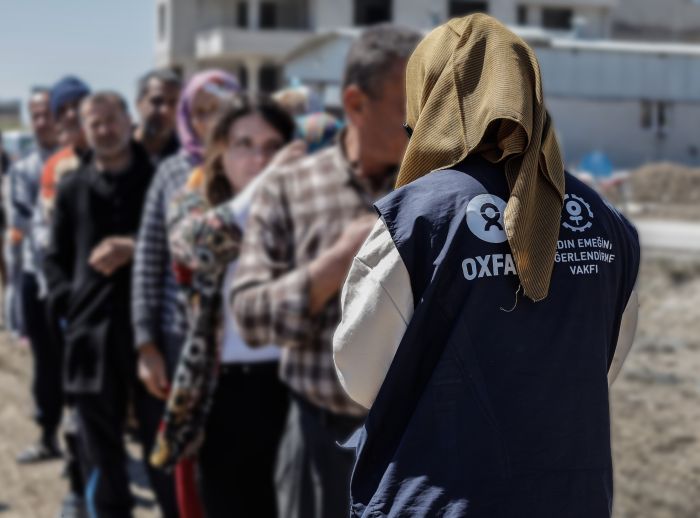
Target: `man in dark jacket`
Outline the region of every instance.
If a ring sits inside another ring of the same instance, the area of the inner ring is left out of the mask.
[[[179,141],[176,134],[176,110],[182,84],[179,76],[172,71],[165,69],[156,69],[148,72],[139,79],[137,89],[136,107],[139,115],[139,124],[134,128],[133,137],[147,152],[155,167],[179,150]]]
[[[130,315],[130,278],[135,236],[138,230],[143,202],[153,171],[148,154],[130,140],[130,120],[125,102],[117,93],[105,92],[88,96],[80,106],[81,119],[92,154],[80,167],[65,177],[59,185],[45,267],[53,312],[65,321],[64,389],[74,397],[78,414],[82,444],[86,451],[87,505],[93,515],[103,517],[130,517],[132,504],[128,486],[123,438],[128,392],[134,379],[134,364]]]

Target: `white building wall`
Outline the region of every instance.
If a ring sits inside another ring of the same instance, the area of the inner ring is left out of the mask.
[[[443,22],[447,19],[447,1],[435,1],[431,2],[423,0],[393,0],[393,22],[402,25],[420,29],[429,29]]]
[[[555,40],[554,47],[535,47],[543,73],[545,93],[550,96],[563,97],[595,98],[613,101],[617,100],[644,99],[659,101],[673,101],[700,102],[700,54],[695,48],[685,45],[672,46],[652,45],[608,44],[604,42],[580,42],[573,40]]]
[[[517,7],[519,3],[526,5],[528,0],[521,2],[517,2],[513,0],[491,0],[489,7],[489,14],[495,17],[505,24],[510,25],[515,25],[517,21]]]
[[[609,38],[612,33],[612,19],[610,11],[598,8],[581,8],[576,11],[575,16],[584,18],[586,22],[583,36],[590,38]]]
[[[543,10],[548,7],[556,7],[571,8],[573,12],[573,19],[577,18],[585,20],[584,30],[582,36],[589,38],[603,38],[608,37],[611,33],[611,11],[608,6],[592,5],[585,5],[585,2],[572,2],[568,3],[562,2],[556,5],[543,5],[543,1],[525,2],[512,2],[508,0],[508,6],[512,7],[513,11],[508,11],[510,15],[506,14],[505,3],[502,15],[492,11],[492,14],[506,23],[514,25],[517,24],[517,5],[524,5],[527,10],[527,21],[526,25],[536,27],[541,27],[543,22]]]
[[[672,38],[681,38],[685,32],[693,32],[700,33],[700,2],[693,0],[619,0],[619,7],[613,14],[614,23],[637,28],[640,38],[646,35],[653,36],[655,31],[658,36]]]
[[[587,154],[593,151],[602,151],[607,154],[616,168],[632,168],[651,161],[669,160],[694,165],[699,164],[698,153],[700,145],[700,104],[692,103],[670,104],[667,109],[667,127],[661,132],[654,120],[648,129],[642,126],[642,101],[608,101],[547,97],[546,102],[553,119],[568,166],[574,166]]]
[[[197,14],[196,3],[189,0],[158,0],[156,6],[157,10],[161,4],[165,7],[166,17],[166,30],[163,40],[157,35],[158,41],[156,45],[156,61],[158,66],[180,67],[186,75],[196,70],[195,49],[195,37],[197,30]]]
[[[515,5],[521,4],[536,5],[547,7],[580,8],[600,8],[611,9],[616,8],[621,0],[492,0],[495,1],[499,1],[508,2]]]
[[[156,42],[156,60],[159,66],[179,66],[189,73],[197,67],[195,42],[198,35],[214,29],[237,28],[237,13],[239,0],[155,0],[156,10],[161,4],[167,7],[167,36]],[[507,24],[515,24],[517,20],[517,8],[520,4],[532,6],[530,20],[536,26],[541,18],[542,5],[572,6],[584,13],[594,27],[596,36],[605,33],[600,27],[607,27],[608,11],[619,0],[489,0],[489,12]],[[449,0],[391,0],[393,4],[393,22],[421,29],[428,29],[447,20]],[[354,0],[308,0],[308,31],[321,32],[341,27],[352,27],[354,22]],[[249,25],[256,26],[261,0],[247,0]],[[291,4],[298,0],[275,0],[281,4]],[[243,49],[235,49],[238,53],[248,51]]]
[[[311,7],[311,12],[314,13],[315,24],[312,28],[317,31],[330,30],[339,27],[349,27],[353,25],[354,17],[353,2],[348,0],[340,1],[318,0],[313,0]]]
[[[198,22],[197,30],[206,30],[224,26],[235,26],[237,14],[237,1],[207,0],[199,0],[193,3],[198,4]]]

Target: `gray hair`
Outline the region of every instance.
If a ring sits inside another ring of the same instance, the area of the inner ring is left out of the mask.
[[[49,87],[43,86],[34,86],[30,89],[30,93],[28,101],[28,105],[31,106],[37,96],[46,96],[48,101],[50,102],[51,90]]]
[[[182,88],[182,79],[177,73],[169,69],[155,69],[148,72],[139,78],[137,85],[137,101],[139,101],[147,94],[150,81],[154,79],[159,81],[167,85],[179,88]]]
[[[37,86],[33,86],[30,90],[30,96],[38,95],[41,94],[45,94],[50,95],[51,93],[51,88],[47,86],[39,85]]]
[[[413,29],[392,24],[385,23],[373,26],[363,31],[359,38],[351,45],[346,61],[343,83],[343,89],[353,84],[358,86],[363,92],[373,97],[379,96],[381,84],[396,62],[408,59],[422,37],[421,33]]]
[[[103,91],[96,92],[85,97],[81,102],[81,110],[91,105],[104,103],[116,106],[122,110],[124,114],[129,115],[129,109],[127,103],[122,95],[114,91],[105,90]]]

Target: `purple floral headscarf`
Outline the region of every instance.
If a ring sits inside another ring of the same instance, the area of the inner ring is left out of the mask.
[[[177,111],[177,131],[181,144],[182,151],[194,165],[198,165],[203,161],[204,153],[204,143],[197,135],[192,123],[191,106],[195,96],[201,89],[206,87],[216,94],[220,95],[233,94],[241,92],[241,86],[236,77],[225,71],[213,69],[200,72],[192,76],[185,87],[179,101]]]

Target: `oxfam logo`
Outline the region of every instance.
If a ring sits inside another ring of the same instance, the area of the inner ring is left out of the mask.
[[[498,197],[490,194],[483,194],[477,196],[470,201],[467,208],[466,213],[467,224],[472,233],[480,239],[490,243],[502,243],[507,240],[504,223],[504,215],[506,206],[506,202]]]

